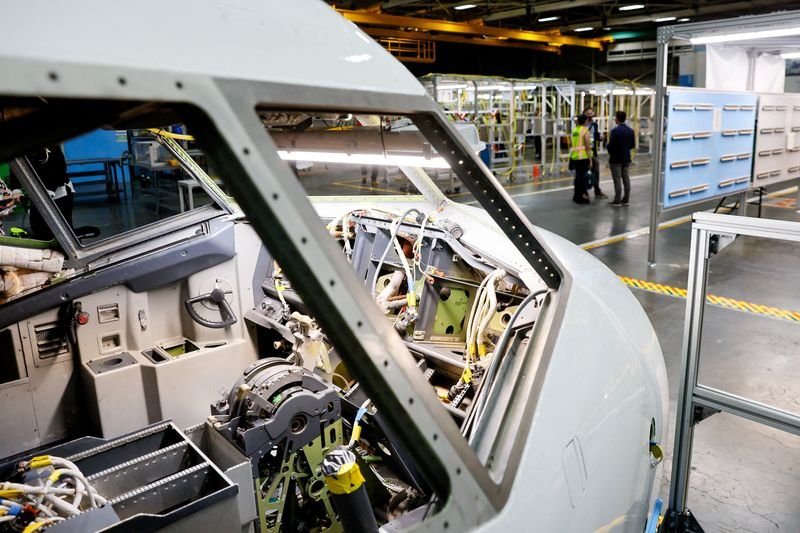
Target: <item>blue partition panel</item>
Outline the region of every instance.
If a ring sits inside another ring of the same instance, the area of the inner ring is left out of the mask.
[[[668,208],[700,200],[733,194],[748,189],[751,181],[755,132],[755,122],[758,97],[754,94],[745,93],[692,90],[670,87],[667,90],[667,129],[665,137],[665,159],[664,170],[663,207]]]

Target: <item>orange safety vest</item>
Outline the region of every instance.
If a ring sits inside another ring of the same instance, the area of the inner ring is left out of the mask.
[[[570,159],[575,160],[584,160],[590,158],[583,142],[583,136],[589,130],[584,126],[577,126],[571,131]]]

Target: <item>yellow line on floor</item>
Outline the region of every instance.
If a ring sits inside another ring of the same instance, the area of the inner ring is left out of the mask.
[[[649,234],[649,227],[646,227],[602,239],[580,245],[582,249],[589,250],[616,243]],[[681,217],[660,223],[657,229],[661,230],[671,228],[691,221],[691,214]]]
[[[510,190],[530,186],[535,186],[566,181],[572,181],[574,178],[570,176],[566,177],[552,179],[537,181],[527,181],[523,183],[518,183],[510,185],[504,187],[505,190]],[[473,193],[469,192],[462,192],[459,193],[448,195],[448,198],[460,197],[470,195]]]
[[[589,250],[621,242],[630,239],[649,234],[649,227],[644,227],[635,230],[582,244],[579,246],[585,250]],[[660,223],[658,227],[659,230],[667,229],[681,225],[691,221],[692,215],[688,215]],[[786,189],[780,190],[764,196],[767,198],[779,198],[798,191],[798,187],[791,187]],[[729,212],[733,210],[733,206],[720,206],[720,209],[727,209]],[[757,198],[753,197],[747,203],[753,203],[757,202]],[[764,207],[777,207],[764,204]]]
[[[715,295],[706,295],[706,302],[715,306],[783,320],[800,323],[800,312],[773,307]],[[636,279],[624,276],[618,276],[627,286],[653,293],[686,299],[688,290],[648,281]]]
[[[398,192],[389,189],[378,187],[372,187],[364,185],[356,185],[349,183],[337,181],[338,182],[332,182],[332,185],[343,187],[347,187],[362,190],[373,191],[371,192],[377,191],[395,194]]]

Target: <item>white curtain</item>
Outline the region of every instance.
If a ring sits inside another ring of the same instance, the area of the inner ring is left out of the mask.
[[[756,57],[752,88],[748,90],[747,83],[750,72],[750,57],[745,49],[735,47],[706,45],[706,88],[714,90],[750,91],[757,92],[784,93],[785,80],[785,60],[775,54],[760,54]]]
[[[746,51],[741,48],[706,45],[706,89],[718,90],[746,91],[750,60]]]
[[[756,59],[753,92],[783,93],[785,89],[785,60],[778,55],[770,54],[760,54]]]

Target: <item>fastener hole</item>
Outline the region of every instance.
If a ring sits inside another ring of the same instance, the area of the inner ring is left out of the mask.
[[[249,152],[249,148],[243,148],[243,154],[245,155],[249,155],[250,151]]]
[[[307,242],[307,238],[305,237],[301,237],[301,242],[302,244],[306,244]]]
[[[50,72],[49,71],[48,76],[51,81],[58,81],[59,77],[57,73],[55,72]]]
[[[413,405],[414,401],[413,397],[408,399],[409,405]]]
[[[277,201],[279,197],[280,196],[276,193],[273,193],[272,195],[272,199]]]
[[[362,321],[358,321],[357,323],[357,327],[360,328],[363,326],[363,322]],[[388,364],[388,362],[385,362],[385,364]]]
[[[183,83],[180,81],[176,81],[175,85],[177,89],[182,89],[183,87]]]
[[[330,286],[333,287],[335,286],[335,280],[330,280],[329,283]]]
[[[127,82],[125,78],[123,77],[119,77],[117,81],[118,81],[119,85],[123,86],[126,85]]]

